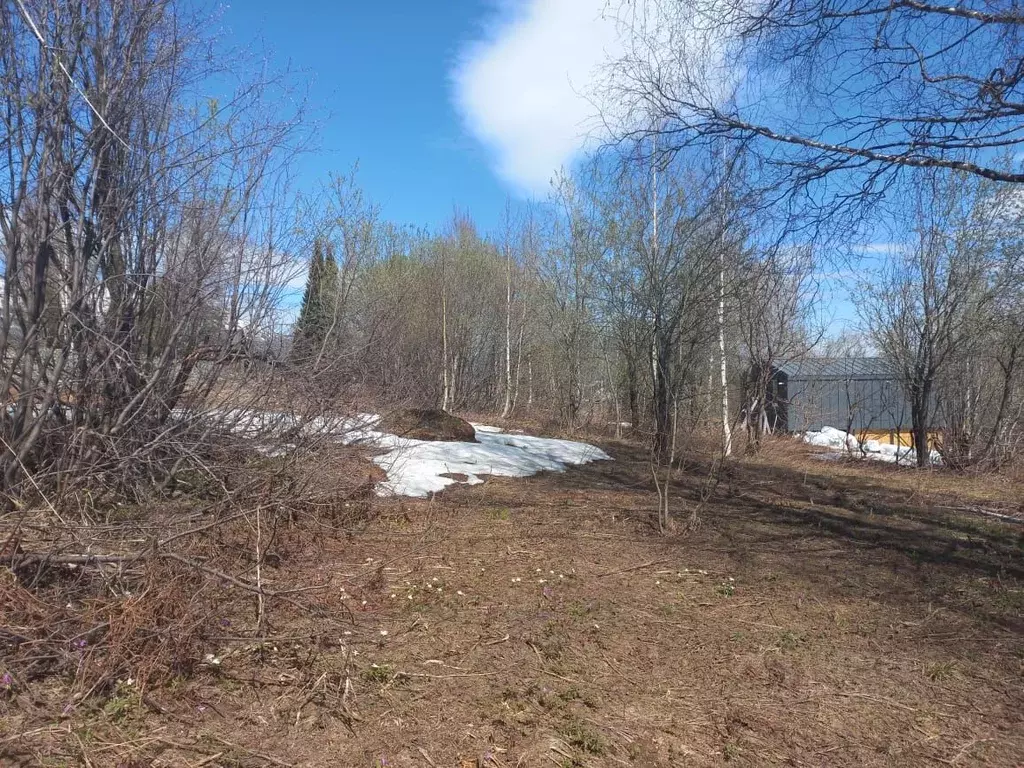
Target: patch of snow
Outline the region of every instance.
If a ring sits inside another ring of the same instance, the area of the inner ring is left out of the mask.
[[[369,445],[386,451],[372,458],[387,474],[387,479],[377,485],[377,494],[384,496],[400,495],[424,498],[457,482],[472,485],[482,483],[484,475],[523,477],[546,471],[563,472],[567,467],[612,458],[600,449],[587,443],[506,433],[499,428],[485,425],[474,425],[479,443],[424,441],[399,437],[367,428],[353,430],[342,441]],[[449,475],[466,475],[466,480],[457,480]]]
[[[856,437],[836,428],[826,426],[819,431],[810,431],[805,433],[803,437],[805,442],[815,446],[829,448],[836,450],[858,450],[859,443]]]
[[[814,446],[827,448],[835,453],[820,455],[822,459],[836,459],[846,456],[911,466],[916,463],[916,457],[913,449],[906,446],[898,446],[874,440],[867,440],[862,443],[853,435],[832,427],[826,426],[819,431],[808,431],[801,436],[804,442]],[[941,455],[933,450],[930,455],[931,464],[941,464]]]
[[[371,459],[387,473],[387,479],[377,485],[377,494],[425,497],[455,483],[480,484],[484,475],[524,477],[543,471],[561,472],[570,466],[611,459],[603,450],[585,443],[529,436],[519,433],[507,433],[498,427],[474,424],[479,443],[425,441],[401,437],[379,430],[380,415],[363,413],[348,417],[300,419],[291,414],[243,409],[212,409],[201,412],[190,412],[180,408],[174,415],[181,421],[190,420],[213,426],[256,441],[255,449],[265,456],[276,457],[295,451],[294,436],[323,437],[349,445],[363,446],[382,452]],[[459,480],[441,475],[464,475],[467,479]]]

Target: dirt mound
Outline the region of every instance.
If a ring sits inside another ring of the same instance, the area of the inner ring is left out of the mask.
[[[397,410],[385,415],[380,422],[380,428],[384,431],[403,437],[421,440],[436,441],[444,441],[477,442],[474,428],[470,423],[441,409],[414,409],[410,408]]]

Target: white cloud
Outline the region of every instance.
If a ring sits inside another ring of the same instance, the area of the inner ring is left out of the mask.
[[[467,46],[452,72],[456,105],[470,133],[491,150],[498,175],[525,193],[544,193],[557,170],[567,167],[587,149],[606,136],[600,129],[606,123],[614,125],[616,132],[640,127],[665,107],[650,104],[650,82],[657,80],[657,89],[671,94],[674,88],[697,81],[705,97],[717,102],[732,93],[741,80],[744,69],[728,52],[735,38],[724,14],[731,6],[713,0],[688,6],[649,0],[501,0],[487,33]],[[764,0],[743,0],[753,8]]]
[[[498,175],[525,193],[544,193],[557,169],[570,164],[585,149],[599,122],[592,96],[606,62],[623,54],[620,28],[606,0],[523,0],[497,10],[489,33],[466,47],[453,72],[456,105],[469,131],[492,151]]]

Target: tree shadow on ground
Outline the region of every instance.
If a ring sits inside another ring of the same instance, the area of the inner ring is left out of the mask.
[[[832,486],[820,476],[809,482],[805,473],[793,469],[734,463],[722,470],[717,483],[709,483],[713,464],[704,457],[684,456],[672,487],[677,518],[685,519],[696,506],[702,524],[700,530],[671,538],[675,546],[719,556],[724,553],[738,563],[761,563],[761,568],[781,572],[838,596],[866,596],[916,612],[924,606],[940,606],[976,621],[1024,633],[1024,600],[1018,585],[1024,578],[1024,529],[1020,525],[939,509],[946,500],[937,495],[892,503],[893,490],[874,477],[861,484],[846,478]],[[630,518],[654,535],[657,500],[648,453],[643,448],[615,442],[606,447],[615,460],[575,468],[564,474],[541,476],[528,481],[552,486],[560,491],[609,506],[620,519]],[[599,501],[588,496],[597,489],[606,493]]]

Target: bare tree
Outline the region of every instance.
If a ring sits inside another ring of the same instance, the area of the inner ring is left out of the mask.
[[[681,374],[694,365],[696,351],[708,341],[713,315],[723,298],[718,287],[723,265],[721,222],[711,213],[714,188],[700,171],[673,164],[660,167],[655,174],[645,161],[627,156],[607,186],[603,214],[610,248],[602,265],[609,305],[614,309],[620,342],[632,348],[625,353],[628,386],[635,388],[642,359],[651,370],[654,449],[664,454],[670,447]],[[628,395],[633,410],[637,405],[637,392]]]
[[[1024,317],[1022,313],[1022,276],[1024,272],[1024,242],[1021,235],[1024,213],[1020,196],[1013,187],[986,183],[956,191],[966,197],[972,209],[960,226],[970,231],[969,246],[984,251],[986,264],[985,285],[979,288],[985,298],[972,306],[970,314],[964,318],[965,337],[958,346],[946,370],[937,378],[937,404],[943,422],[941,450],[945,462],[956,467],[982,464],[999,465],[1013,458],[1019,445],[1019,426],[1022,413],[1019,361],[1024,333]]]
[[[588,358],[594,315],[596,266],[602,245],[600,228],[591,208],[592,200],[581,186],[581,179],[562,177],[556,187],[549,245],[543,257],[542,272],[551,331],[556,338],[557,369],[551,366],[552,388],[557,394],[564,421],[571,428],[577,428],[583,406],[588,369],[584,362]]]
[[[986,208],[977,183],[970,186],[964,174],[952,177],[933,173],[915,192],[913,219],[914,242],[900,244],[884,262],[874,280],[863,285],[866,300],[859,304],[859,312],[874,335],[875,343],[893,365],[903,385],[911,409],[912,432],[918,467],[930,464],[929,436],[936,408],[936,383],[956,355],[972,358],[981,329],[978,324],[995,297],[991,280],[993,264],[991,214]]]
[[[38,486],[68,490],[86,475],[104,474],[110,491],[134,489],[140,482],[166,484],[195,451],[204,434],[181,410],[219,395],[228,382],[220,375],[275,326],[280,297],[293,263],[278,201],[284,189],[282,171],[296,139],[296,121],[271,117],[270,98],[280,83],[256,80],[245,84],[225,101],[196,98],[194,87],[212,74],[202,18],[189,16],[168,0],[62,2],[26,0],[0,8],[0,78],[7,107],[0,118],[0,245],[4,274],[0,343],[5,391],[13,393],[13,403],[0,414],[2,490],[10,499]]]
[[[512,338],[513,294],[513,252],[512,241],[514,225],[512,218],[511,200],[506,199],[504,218],[504,229],[501,247],[504,253],[505,267],[505,329],[504,368],[504,402],[501,413],[501,418],[505,419],[510,415],[514,398],[513,391]]]
[[[616,134],[633,141],[658,133],[661,150],[672,153],[688,146],[709,146],[725,137],[757,157],[773,174],[770,182],[787,181],[791,190],[805,187],[838,172],[849,172],[850,187],[832,185],[814,202],[840,205],[864,199],[854,191],[884,192],[903,168],[941,168],[1003,182],[1024,183],[1024,174],[995,160],[993,155],[1024,144],[1024,102],[1020,97],[1024,74],[1020,56],[1024,14],[1016,4],[971,3],[953,6],[908,0],[805,0],[752,3],[742,0],[654,0],[642,3],[622,2],[619,16],[630,44],[626,54],[611,66],[605,96],[611,100],[606,115]]]
[[[448,243],[441,241],[438,251],[440,288],[440,298],[441,360],[442,389],[440,406],[442,410],[450,410],[453,397],[452,392],[454,375],[452,368],[451,354],[449,350],[449,341],[448,332],[449,324],[448,301]]]
[[[823,327],[815,327],[812,316],[819,293],[814,278],[813,253],[809,247],[789,246],[770,249],[766,252],[751,252],[738,269],[740,275],[736,281],[738,326],[748,364],[744,379],[743,425],[747,434],[747,451],[755,452],[759,449],[763,435],[774,430],[778,415],[771,388],[772,377],[777,366],[800,358],[816,347],[824,333]]]
[[[532,300],[537,293],[536,284],[539,256],[539,246],[538,218],[534,205],[529,204],[524,211],[520,236],[520,248],[522,259],[520,280],[521,284],[520,315],[513,393],[510,412],[514,411],[519,401],[524,353],[528,344],[532,343],[532,338],[527,336],[532,316],[536,311]]]

